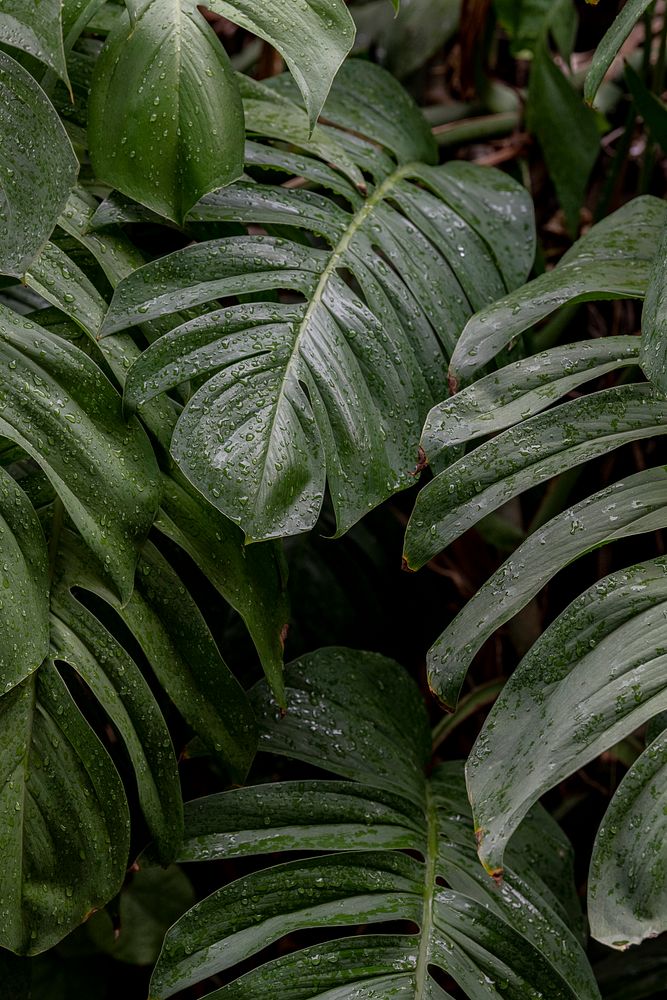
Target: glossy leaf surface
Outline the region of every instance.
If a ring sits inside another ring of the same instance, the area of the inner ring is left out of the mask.
[[[424,426],[421,444],[430,466],[438,472],[449,464],[447,459],[451,449],[501,431],[539,413],[580,386],[623,366],[637,364],[642,342],[638,337],[609,337],[555,347],[510,364],[474,382],[431,410]]]
[[[557,308],[567,303],[614,298],[643,298],[646,293],[651,269],[666,217],[665,203],[651,196],[636,198],[597,224],[565,254],[557,266],[472,317],[461,335],[451,360],[451,376],[455,383],[466,382],[520,334],[548,316]]]
[[[47,661],[39,670],[0,699],[2,793],[0,797],[0,834],[3,862],[0,872],[0,945],[20,953],[34,953],[52,946],[81,921],[92,908],[103,905],[122,885],[129,846],[129,818],[123,788],[111,759],[81,716],[53,663]]]
[[[347,187],[348,210],[324,194],[242,182],[207,197],[192,214],[193,219],[298,228],[325,237],[329,250],[278,236],[235,237],[194,245],[136,271],[118,286],[102,331],[110,334],[152,317],[222,297],[290,290],[304,299],[290,304],[264,300],[220,309],[175,329],[151,346],[133,366],[126,388],[126,401],[136,407],[193,377],[199,386],[179,419],[171,449],[183,473],[212,504],[242,527],[249,541],[292,534],[312,528],[318,518],[327,481],[341,533],[395,490],[411,485],[421,422],[430,405],[445,392],[445,362],[468,315],[522,278],[532,253],[531,215],[523,191],[501,174],[458,162],[438,167],[407,162],[430,152],[430,137],[417,111],[383,71],[366,66],[359,70],[348,63],[326,106],[325,117],[385,145],[385,152],[363,139],[338,133],[361,168],[376,174],[377,183],[366,199]],[[373,83],[383,103],[357,105],[346,99],[346,88],[356,79]],[[522,255],[505,252],[514,233],[526,247]],[[427,279],[436,253],[438,282]],[[387,103],[393,88],[397,89],[396,109]],[[359,285],[354,291],[344,278],[349,272]]]
[[[555,573],[585,553],[614,540],[656,530],[667,525],[667,470],[659,467],[629,477],[572,506],[529,537],[472,598],[433,645],[428,653],[429,683],[433,691],[448,705],[454,707],[470,663],[487,638],[529,602]]]
[[[249,0],[210,0],[208,7],[272,44],[283,56],[303,95],[311,127],[316,123],[335,76],[352,45],[354,37],[354,23],[346,5],[339,0],[264,0],[260,3]]]
[[[133,0],[128,5],[129,13],[111,34],[97,62],[89,106],[89,139],[92,162],[98,177],[166,218],[179,222],[204,193],[234,180],[242,172],[243,116],[241,101],[229,60],[218,38],[191,0]]]
[[[643,383],[617,387],[579,397],[506,430],[461,458],[431,481],[420,493],[406,532],[406,558],[409,568],[417,569],[484,517],[521,492],[562,472],[613,450],[626,443],[667,433],[667,403],[651,386]],[[454,396],[449,415],[456,413]]]
[[[76,178],[78,164],[66,132],[49,100],[30,74],[5,52],[0,52],[0,225],[0,273],[21,276],[33,258],[49,238]]]
[[[517,667],[494,706],[467,763],[467,782],[479,837],[481,859],[489,869],[502,868],[503,851],[522,818],[538,797],[667,707],[667,682],[665,678],[665,613],[667,598],[667,562],[661,558],[609,575],[582,594],[546,630]],[[648,880],[637,894],[638,907],[651,881],[647,856],[633,863],[626,851],[622,863],[613,831],[621,831],[621,823],[612,817],[616,808],[621,813],[622,796],[603,824],[591,887],[593,931],[599,936],[600,922],[615,912],[621,923],[630,906],[620,904],[619,891],[645,872]],[[651,837],[633,829],[626,834],[634,839],[638,853],[649,848]],[[641,828],[650,823],[650,812],[644,812]],[[659,758],[653,756],[645,760],[646,769]],[[641,501],[640,490],[635,487],[636,502]],[[601,938],[611,943],[608,929]],[[639,789],[631,779],[625,787]],[[627,935],[616,932],[616,940]],[[638,808],[631,815],[641,816]]]
[[[642,341],[641,364],[645,374],[663,395],[667,390],[667,287],[665,281],[665,271],[667,264],[667,225],[661,234],[650,275],[642,316]]]
[[[591,861],[588,895],[591,930],[596,939],[615,947],[625,947],[662,934],[667,928],[667,886],[665,877],[666,853],[667,799],[665,780],[667,773],[667,733],[663,732],[650,745],[625,775],[608,808],[597,835]]]
[[[62,0],[3,0],[0,9],[0,42],[4,44],[31,54],[45,64],[67,83],[67,75],[63,39],[61,14]]]
[[[0,560],[2,567],[2,598],[0,602],[0,693],[5,693],[35,670],[47,656],[49,647],[48,596],[48,559],[45,539],[37,516],[26,495],[10,475],[0,468]]]
[[[634,26],[651,5],[651,0],[627,0],[599,45],[597,46],[592,63],[585,82],[584,95],[587,102],[592,103],[605,76],[619,50]]]
[[[188,806],[188,836],[182,857],[189,861],[307,849],[338,852],[261,870],[231,883],[192,908],[169,932],[152,981],[152,995],[159,999],[235,966],[293,930],[308,928],[331,929],[403,919],[419,925],[421,933],[367,934],[340,938],[294,952],[251,970],[210,996],[260,998],[269,988],[276,998],[342,996],[385,997],[445,997],[431,976],[432,966],[445,970],[471,1000],[508,990],[516,997],[594,998],[599,996],[581,947],[567,925],[571,895],[563,903],[550,889],[555,875],[569,886],[569,848],[557,826],[543,811],[534,811],[512,848],[513,870],[499,888],[475,864],[473,833],[459,764],[442,764],[427,782],[422,771],[430,751],[427,719],[416,687],[396,664],[375,655],[330,649],[305,657],[287,670],[288,712],[281,720],[265,686],[257,689],[255,703],[261,719],[263,748],[310,762],[353,780],[311,781],[250,787],[196,801]],[[421,861],[398,850],[418,851]]]
[[[154,519],[158,501],[158,469],[147,437],[136,420],[126,424],[122,416],[120,398],[98,367],[81,350],[0,305],[0,357],[4,372],[0,398],[0,432],[21,446],[43,468],[84,539],[99,560],[123,600],[130,598],[139,549]]]

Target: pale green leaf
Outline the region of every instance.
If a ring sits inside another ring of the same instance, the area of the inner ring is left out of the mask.
[[[455,706],[463,680],[474,657],[484,643],[495,631],[526,605],[557,572],[582,555],[615,540],[667,527],[667,471],[663,466],[639,473],[609,487],[580,502],[558,515],[528,538],[471,599],[429,650],[427,661],[430,687],[447,705]]]
[[[665,658],[667,591],[667,562],[659,559],[608,575],[583,593],[550,625],[519,664],[490,713],[467,764],[467,783],[478,833],[480,858],[489,870],[502,869],[504,849],[529,808],[545,792],[617,743],[667,706]],[[616,904],[608,894],[623,878],[629,886],[630,864],[624,871],[596,881],[599,904],[609,916]],[[608,829],[617,825],[612,819],[605,823],[607,843],[614,840]],[[553,564],[545,567],[544,577],[552,573]],[[635,486],[637,502],[643,500]],[[642,862],[634,870],[644,870]]]
[[[451,376],[455,384],[467,381],[519,335],[567,303],[616,298],[644,298],[648,284],[650,272],[667,214],[665,202],[651,196],[643,196],[633,200],[596,225],[567,252],[556,267],[474,315],[467,324],[452,355]]]

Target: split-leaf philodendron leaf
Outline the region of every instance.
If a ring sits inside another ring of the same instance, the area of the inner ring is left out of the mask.
[[[579,939],[580,920],[570,878],[570,848],[558,827],[543,810],[534,809],[510,847],[512,859],[502,886],[489,879],[476,862],[473,830],[459,763],[442,763],[426,778],[430,741],[426,715],[418,690],[400,666],[379,656],[327,648],[290,665],[286,673],[288,710],[283,718],[264,684],[253,692],[263,749],[310,763],[349,780],[306,780],[279,784],[255,785],[191,802],[186,806],[186,836],[181,857],[186,862],[269,854],[278,862],[281,851],[328,852],[260,869],[218,890],[191,909],[169,931],[152,980],[151,995],[162,1000],[195,983],[202,991],[209,976],[226,983],[207,995],[217,998],[291,997],[448,998],[440,983],[455,983],[470,1000],[505,994],[520,1000],[541,996],[550,1000],[595,1000],[599,995]],[[256,966],[261,952],[271,942],[307,928],[317,929],[323,940]],[[250,961],[254,967],[241,973],[234,966]],[[358,925],[365,925],[363,933],[349,936]]]
[[[328,484],[340,534],[393,492],[412,484],[421,424],[428,410],[446,391],[446,361],[468,316],[523,280],[534,251],[531,213],[523,190],[503,174],[459,162],[433,167],[434,148],[423,118],[394,81],[376,66],[349,63],[341,73],[324,110],[326,119],[338,125],[336,141],[374,181],[365,197],[337,173],[333,175],[346,207],[325,193],[331,183],[313,154],[299,158],[292,168],[315,179],[323,193],[243,181],[206,197],[191,213],[191,219],[211,224],[225,221],[269,227],[272,235],[228,237],[198,243],[144,266],[119,283],[102,329],[103,337],[153,317],[230,296],[253,295],[250,303],[216,309],[171,330],[146,350],[127,376],[126,402],[134,408],[191,379],[196,387],[176,426],[170,450],[185,475],[208,500],[241,527],[250,541],[293,534],[315,526]],[[249,162],[285,169],[286,153],[267,146],[252,148]],[[253,112],[265,125],[271,111],[279,116],[292,86],[288,78],[274,84],[282,98]],[[351,87],[365,95],[364,102],[352,105],[347,96]],[[290,290],[290,302],[276,301],[277,290]],[[296,240],[294,227],[312,237]],[[508,253],[510,242],[523,248]]]

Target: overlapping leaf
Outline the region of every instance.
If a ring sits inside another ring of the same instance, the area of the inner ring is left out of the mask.
[[[557,308],[567,303],[614,298],[643,298],[646,293],[652,265],[665,221],[665,202],[651,196],[636,198],[596,225],[567,252],[556,267],[485,309],[480,310],[467,324],[452,356],[451,373],[453,383],[467,382],[517,336],[552,313]]]
[[[0,699],[3,721],[0,757],[3,779],[0,815],[4,858],[0,945],[22,953],[39,952],[60,940],[92,910],[106,903],[119,890],[128,860],[128,812],[126,795],[111,758],[80,713],[62,680],[77,676],[69,685],[86,703],[92,695],[123,742],[135,775],[139,801],[162,861],[172,861],[182,837],[182,807],[175,753],[167,726],[148,681],[143,656],[165,692],[209,749],[237,779],[244,777],[256,748],[255,724],[248,699],[224,663],[198,609],[170,564],[154,547],[146,544],[139,565],[138,584],[128,603],[123,607],[95,568],[82,540],[55,522],[49,534],[52,559],[48,648],[42,665]],[[76,673],[63,672],[65,663]]]
[[[539,796],[664,709],[667,704],[667,685],[664,674],[664,618],[667,584],[665,559],[657,559],[608,576],[582,594],[540,637],[508,681],[480,735],[467,766],[469,790],[480,839],[480,855],[488,868],[501,868],[503,850],[526,811]],[[600,891],[603,898],[617,884],[614,878]]]
[[[0,52],[0,203],[0,273],[21,276],[30,262],[49,238],[76,178],[78,164],[68,137],[50,101],[29,73],[7,54]]]
[[[441,765],[427,781],[422,773],[430,750],[427,720],[417,689],[398,666],[378,656],[332,649],[305,658],[288,668],[288,714],[281,719],[264,686],[256,692],[255,704],[263,723],[262,747],[319,765],[352,781],[310,781],[250,787],[200,800],[188,805],[185,861],[299,850],[337,852],[286,863],[241,878],[199,903],[171,928],[153,977],[151,994],[160,1000],[213,975],[224,975],[227,982],[211,996],[259,998],[269,990],[278,998],[345,996],[373,997],[447,997],[432,975],[440,968],[473,1000],[505,992],[517,998],[595,998],[599,995],[579,942],[567,925],[577,925],[576,903],[571,892],[569,846],[548,814],[534,810],[512,846],[512,870],[498,887],[476,865],[473,834],[459,764]],[[419,933],[368,928],[365,934],[333,939],[292,952],[238,976],[237,963],[255,958],[271,942],[302,928],[325,930],[404,920],[419,925]]]
[[[3,0],[0,10],[0,42],[31,54],[45,64],[67,83],[67,78],[62,25],[62,0]]]
[[[190,555],[224,598],[243,618],[252,636],[265,671],[278,697],[282,699],[281,684],[283,638],[289,617],[280,549],[272,543],[245,548],[240,530],[193,490],[175,468],[161,476],[162,499],[157,527]],[[87,333],[97,353],[98,347],[122,387],[131,362],[140,355],[140,350],[127,333],[113,336],[98,342],[97,336],[104,314],[105,302],[90,281],[71,258],[56,244],[50,242],[26,275],[27,283],[69,317]],[[113,286],[137,264],[138,253],[122,233],[107,228],[103,235],[84,232],[93,216],[93,206],[80,193],[73,195],[62,221],[104,267]],[[142,410],[142,417],[153,435],[167,448],[172,432],[176,412],[169,399],[155,400]],[[147,337],[156,335],[151,324],[143,324]]]
[[[622,948],[662,934],[667,928],[667,886],[665,861],[667,813],[665,777],[667,773],[667,733],[662,732],[648,747],[627,773],[610,804],[596,838],[592,857],[588,892],[591,929],[597,939],[609,945]]]
[[[168,389],[194,378],[196,391],[179,419],[171,449],[182,471],[212,504],[241,526],[249,540],[298,533],[315,525],[327,482],[341,533],[393,491],[410,485],[417,452],[418,429],[430,405],[445,393],[445,362],[468,315],[523,279],[532,259],[531,214],[524,192],[504,175],[458,162],[439,168],[414,161],[432,156],[431,141],[423,119],[388,74],[367,64],[347,65],[327,104],[324,117],[338,125],[337,141],[365,173],[374,175],[374,185],[365,199],[338,175],[335,188],[345,196],[347,209],[320,192],[242,182],[205,198],[191,218],[270,226],[272,234],[302,228],[311,236],[300,243],[283,235],[234,237],[197,244],[138,269],[118,286],[102,331],[106,335],[155,316],[224,297],[253,295],[253,303],[220,308],[169,332],[145,352],[132,369],[126,388],[127,402],[137,407]],[[296,158],[267,145],[251,147],[251,162],[300,172],[328,188],[323,166],[311,155]],[[290,80],[273,85],[287,107]],[[350,89],[362,91],[366,100],[350,100]],[[275,292],[291,292],[277,301]]]
[[[303,95],[311,127],[315,124],[336,75],[354,41],[354,22],[346,6],[338,0],[263,0],[209,0],[208,7],[273,45],[283,56]]]
[[[203,194],[238,177],[242,171],[243,119],[241,100],[230,63],[223,46],[191,0],[127,0],[128,13],[111,34],[97,62],[89,106],[89,138],[92,160],[98,177],[162,215],[179,222]]]
[[[120,398],[100,370],[81,350],[0,305],[0,359],[4,373],[0,393],[0,433],[22,447],[43,468],[84,539],[104,567],[122,600],[130,598],[139,550],[155,517],[158,501],[158,469],[147,437],[136,420],[126,423],[121,414]]]

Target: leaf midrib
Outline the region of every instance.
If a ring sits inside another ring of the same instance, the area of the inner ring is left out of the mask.
[[[352,217],[350,222],[338,243],[332,250],[327,264],[322,272],[320,279],[309,302],[296,334],[293,347],[282,377],[266,439],[267,445],[262,466],[262,472],[257,491],[257,497],[261,498],[266,474],[266,459],[270,451],[276,419],[284,397],[287,383],[299,356],[299,348],[307,333],[310,321],[315,311],[321,304],[328,282],[337,270],[354,237],[377,206],[384,200],[395,185],[414,171],[417,166],[413,163],[401,165],[383,181]]]
[[[425,863],[423,903],[423,914],[421,924],[420,944],[416,968],[415,985],[415,1000],[426,1000],[429,977],[428,968],[431,950],[430,946],[434,922],[433,911],[439,838],[436,807],[430,782],[426,782],[426,792],[425,815],[427,826],[427,842]]]

